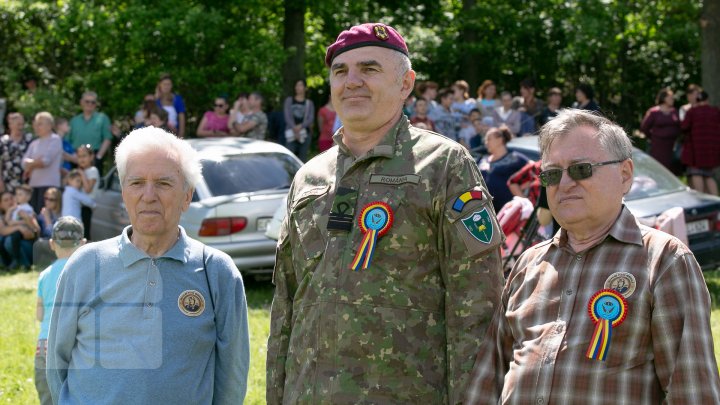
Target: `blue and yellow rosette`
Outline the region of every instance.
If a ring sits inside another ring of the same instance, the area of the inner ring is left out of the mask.
[[[364,235],[358,251],[351,263],[350,268],[356,271],[360,269],[366,269],[370,266],[373,254],[379,237],[383,236],[390,228],[393,222],[393,214],[389,205],[383,202],[376,201],[368,204],[361,210],[358,220],[359,226]]]
[[[625,320],[628,309],[627,303],[624,296],[618,292],[612,289],[603,289],[594,294],[588,304],[588,311],[592,320],[596,325],[591,341],[586,354],[586,358],[605,361],[610,346],[613,328],[617,327]]]

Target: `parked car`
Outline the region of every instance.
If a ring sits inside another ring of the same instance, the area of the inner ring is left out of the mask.
[[[682,207],[685,214],[689,245],[699,263],[705,270],[714,269],[720,264],[720,197],[710,195],[698,192],[688,187],[652,157],[635,147],[633,151],[634,171],[634,182],[629,193],[625,197],[625,204],[637,218],[652,218],[673,207]],[[516,137],[507,144],[508,150],[519,152],[534,160],[538,160],[540,155],[537,136]]]
[[[276,242],[264,236],[269,221],[287,193],[295,174],[302,164],[292,153],[278,144],[244,138],[209,138],[187,140],[199,152],[203,169],[203,179],[196,187],[189,209],[182,215],[180,223],[191,237],[227,253],[232,257],[239,270],[245,274],[271,273],[273,268]],[[114,167],[102,180],[96,200],[97,206],[92,217],[91,240],[102,240],[119,235],[124,227],[129,225],[129,218],[121,197],[120,179]]]

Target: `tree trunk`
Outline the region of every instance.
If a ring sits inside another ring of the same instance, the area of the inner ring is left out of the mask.
[[[480,83],[479,58],[477,50],[474,49],[478,41],[477,29],[472,22],[472,11],[476,5],[476,0],[462,0],[462,11],[461,28],[459,32],[460,64],[460,70],[458,79],[466,80],[469,84],[469,92],[471,97],[476,97],[475,91]]]
[[[284,30],[283,43],[286,54],[286,58],[283,68],[283,90],[285,96],[293,95],[294,91],[294,83],[298,80],[305,79],[304,65],[305,61],[305,48],[304,17],[306,6],[306,0],[284,0]],[[284,98],[282,96],[280,103]]]
[[[701,39],[701,56],[702,78],[702,87],[709,93],[711,105],[720,105],[720,0],[704,0],[702,14],[700,21]]]

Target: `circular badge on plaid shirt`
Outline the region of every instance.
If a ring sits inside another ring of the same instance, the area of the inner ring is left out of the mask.
[[[631,273],[625,272],[617,272],[610,275],[604,284],[604,289],[611,289],[616,291],[624,296],[625,298],[629,298],[635,291],[637,286],[635,277]]]

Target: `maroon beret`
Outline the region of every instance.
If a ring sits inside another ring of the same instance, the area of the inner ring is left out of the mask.
[[[335,57],[344,52],[354,49],[367,46],[377,46],[395,50],[408,56],[408,48],[402,36],[393,28],[387,25],[379,23],[364,23],[366,24],[357,25],[340,33],[335,42],[327,48],[325,60],[326,64],[329,68]]]

